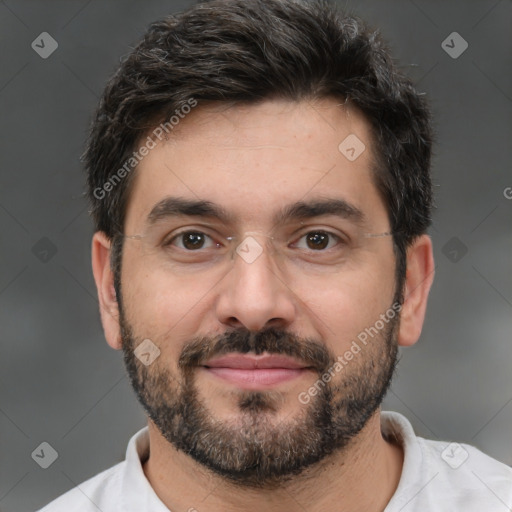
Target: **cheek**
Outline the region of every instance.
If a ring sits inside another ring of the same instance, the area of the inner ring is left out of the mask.
[[[334,274],[314,285],[305,283],[301,288],[297,290],[297,294],[307,307],[304,312],[314,324],[314,329],[326,342],[336,354],[342,353],[361,332],[375,324],[381,314],[385,314],[391,305],[394,294],[394,274],[386,265],[382,269],[367,267],[364,272],[356,272],[351,275],[345,274]]]
[[[123,304],[126,316],[138,337],[142,336],[152,339],[165,341],[178,338],[180,333],[185,337],[194,335],[192,322],[199,317],[196,312],[201,308],[201,299],[205,300],[205,287],[200,278],[196,278],[192,275],[186,276],[175,276],[166,271],[150,269],[145,261],[134,257],[127,257],[123,263],[122,278],[122,286]]]

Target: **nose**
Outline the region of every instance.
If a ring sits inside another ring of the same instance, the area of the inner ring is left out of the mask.
[[[290,325],[294,320],[296,312],[296,302],[294,294],[284,281],[281,273],[272,260],[272,252],[264,240],[257,241],[254,237],[248,237],[238,246],[237,251],[234,255],[233,267],[219,285],[219,294],[216,306],[217,317],[220,322],[231,327],[244,327],[249,330],[256,331],[270,327],[284,329]]]

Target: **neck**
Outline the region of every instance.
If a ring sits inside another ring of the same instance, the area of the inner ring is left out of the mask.
[[[294,512],[299,509],[315,512],[334,510],[341,512],[353,512],[363,510],[370,512],[382,512],[393,495],[399,483],[403,464],[403,451],[401,447],[390,443],[382,437],[380,426],[380,411],[377,411],[354,441],[344,449],[329,456],[320,463],[308,468],[278,489],[244,489],[210,472],[186,454],[176,450],[162,435],[149,420],[150,456],[143,467],[146,476],[159,498],[171,510],[191,510],[215,512],[225,512],[262,509],[269,512]]]

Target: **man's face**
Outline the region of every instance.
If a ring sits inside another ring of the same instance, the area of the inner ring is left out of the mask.
[[[396,360],[398,313],[389,311],[396,297],[395,262],[391,236],[381,235],[391,231],[386,210],[371,179],[372,149],[368,126],[359,113],[328,99],[312,102],[267,101],[258,105],[210,110],[199,107],[180,123],[177,133],[151,150],[139,165],[127,211],[121,278],[122,300],[120,323],[126,364],[137,393],[152,421],[169,442],[212,470],[245,486],[273,486],[350,443],[377,409],[390,382]],[[164,215],[162,209],[153,223],[147,219],[154,206],[169,197],[192,201],[207,201],[224,212],[228,218],[202,215]],[[147,338],[161,353],[148,367],[134,355],[134,349]],[[324,214],[303,206],[331,200],[339,207]],[[367,148],[355,159],[362,146],[341,144],[349,135],[355,135]],[[289,209],[298,202],[304,203],[301,209]],[[278,217],[288,208],[290,215]]]

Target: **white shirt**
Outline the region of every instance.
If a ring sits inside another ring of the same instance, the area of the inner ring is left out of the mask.
[[[512,468],[486,455],[471,445],[428,440],[416,436],[410,423],[404,416],[395,412],[381,412],[381,429],[384,436],[395,436],[404,448],[404,464],[398,488],[383,512],[510,512],[512,508]],[[149,438],[147,426],[138,432],[130,439],[124,461],[97,475],[64,494],[38,512],[170,512],[153,490],[143,471],[141,462],[147,459],[149,452]]]

